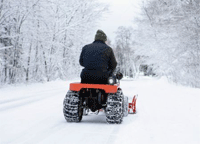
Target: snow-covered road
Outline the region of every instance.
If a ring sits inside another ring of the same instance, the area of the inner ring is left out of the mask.
[[[80,143],[95,144],[146,144],[200,144],[200,89],[196,89],[169,84],[165,78],[159,79],[160,80],[146,77],[142,77],[137,80],[125,80],[121,81],[121,86],[125,95],[129,96],[130,99],[134,94],[138,94],[137,109],[137,114],[125,116],[123,123],[119,125],[110,125],[106,123],[104,112],[97,115],[92,114],[83,117],[82,123],[67,123],[64,118],[62,111],[63,105],[63,100],[67,91],[70,82],[58,81],[41,84],[31,84],[27,86],[21,85],[15,86],[7,86],[0,89],[0,144],[39,144],[76,144]]]

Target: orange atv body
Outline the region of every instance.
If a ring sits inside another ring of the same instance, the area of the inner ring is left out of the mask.
[[[112,76],[108,78],[108,84],[99,84],[77,83],[70,83],[70,87],[67,93],[63,102],[63,112],[65,119],[69,122],[81,122],[84,110],[86,115],[89,109],[93,112],[99,111],[102,109],[105,111],[106,115],[106,121],[110,124],[118,124],[122,123],[124,115],[124,108],[125,110],[124,101],[124,96],[121,88],[120,87],[120,81],[123,77],[123,76],[120,72],[116,72]],[[128,107],[128,102],[127,104],[127,109]],[[128,113],[128,110],[125,111]]]
[[[81,90],[82,89],[97,89],[104,90],[106,94],[107,93],[116,93],[119,88],[120,85],[118,84],[113,85],[103,84],[91,84],[75,83],[71,83],[70,86],[70,90],[73,91],[77,91],[77,92]]]

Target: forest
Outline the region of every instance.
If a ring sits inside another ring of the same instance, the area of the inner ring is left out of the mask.
[[[97,29],[100,17],[107,14],[108,6],[103,4],[96,0],[91,1],[85,0],[62,0],[58,1],[50,0],[0,0],[0,85],[9,84],[50,81],[60,79],[64,80],[75,77],[79,77],[81,68],[78,62],[81,50],[84,45],[91,42],[94,38],[92,34],[93,29]],[[141,14],[136,18],[134,18],[133,23],[137,27],[130,27],[120,26],[116,31],[116,37],[114,42],[106,41],[114,50],[120,70],[125,76],[136,78],[141,71],[141,66],[151,70],[154,76],[165,76],[170,81],[180,84],[193,87],[200,88],[200,46],[199,44],[200,40],[199,36],[200,32],[200,0],[144,0],[141,5]]]

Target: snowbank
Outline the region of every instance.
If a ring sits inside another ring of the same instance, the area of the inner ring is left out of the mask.
[[[122,144],[120,143],[130,144],[134,143],[139,144],[200,144],[200,104],[200,89],[191,88],[169,84],[165,78],[158,79],[145,77],[138,78],[140,79],[128,81],[121,81],[121,86],[125,95],[126,95],[131,99],[134,94],[138,94],[137,109],[137,114],[126,117],[121,125],[110,125],[106,123],[104,112],[97,115],[92,114],[83,117],[82,123],[67,123],[64,118],[62,111],[62,105],[64,97],[69,87],[70,81],[58,81],[41,84],[36,84],[12,86],[5,87],[0,89],[0,143],[3,144],[11,143],[15,144],[20,143],[20,144],[25,143],[33,144],[38,143],[44,144],[45,143],[51,144],[56,143],[63,144],[67,143],[108,144]]]

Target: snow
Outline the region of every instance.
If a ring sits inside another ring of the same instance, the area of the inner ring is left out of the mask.
[[[129,114],[120,125],[110,125],[106,123],[105,116],[102,112],[99,115],[91,114],[84,116],[81,123],[69,123],[65,120],[62,112],[63,100],[68,89],[70,81],[57,81],[46,83],[12,86],[8,86],[0,88],[0,144],[26,144],[37,144],[35,143],[44,144],[58,144],[64,144],[68,143],[73,144],[81,143],[94,144],[119,144],[123,143],[128,144],[180,144],[199,144],[200,142],[200,89],[196,89],[187,87],[179,86],[171,84],[164,78],[159,79],[146,77],[141,77],[136,80],[126,80],[121,81],[121,86],[125,95],[129,97],[129,101],[133,96],[134,94],[138,94],[137,107],[137,114]]]

